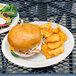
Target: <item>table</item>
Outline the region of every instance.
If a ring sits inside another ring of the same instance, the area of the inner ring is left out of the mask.
[[[52,21],[60,24],[68,28],[72,33],[74,37],[75,41],[75,45],[73,50],[71,54],[65,59],[57,64],[47,67],[43,68],[31,68],[21,67],[12,63],[5,58],[2,52],[1,47],[1,43],[4,37],[8,32],[1,34],[0,35],[0,75],[5,75],[3,76],[8,75],[6,76],[13,75],[11,76],[20,75],[30,75],[28,76],[33,75],[42,75],[40,76],[46,75],[44,76],[49,75],[47,76],[53,75],[53,76],[57,75],[57,76],[61,75],[65,75],[65,76],[69,74],[69,76],[74,75],[76,74],[76,1],[74,0],[63,0],[65,1],[59,0],[52,0],[45,2],[38,2],[38,0],[37,1],[35,0],[27,0],[29,1],[21,0],[0,0],[0,3],[4,3],[9,4],[7,3],[12,4],[10,3],[14,4],[14,5],[18,10],[21,18],[26,20],[25,21],[25,22],[40,21]]]

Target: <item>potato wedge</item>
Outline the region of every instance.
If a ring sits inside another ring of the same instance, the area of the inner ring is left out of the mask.
[[[48,51],[50,51],[50,50],[45,42],[44,45],[43,43],[41,48],[42,52],[47,59],[48,57]]]
[[[62,41],[66,41],[67,40],[67,36],[61,29],[59,25],[60,24],[57,24],[59,31],[58,35],[64,40]]]
[[[58,48],[47,52],[49,52],[49,54],[50,56],[53,52],[55,56],[57,56],[62,53],[64,52],[64,48],[65,47],[61,46]]]
[[[52,35],[52,33],[50,33],[46,30],[43,30],[43,36],[46,38]]]
[[[55,55],[54,51],[48,51],[47,54],[46,59],[48,59],[54,57]],[[50,53],[49,54],[49,52],[50,52]]]
[[[60,35],[60,38],[64,39],[62,40],[65,41],[67,40],[67,35],[65,33],[61,32],[58,33],[59,37]]]
[[[55,42],[60,40],[60,38],[58,34],[52,34],[52,36],[50,36],[45,40],[45,44],[47,42]]]
[[[48,48],[47,44],[42,44],[41,48],[42,52],[46,57],[47,54],[47,46]]]
[[[48,43],[48,47],[52,50],[61,46],[62,44],[63,46],[63,40],[61,39],[60,41],[52,43]]]
[[[49,22],[45,24],[40,26],[41,29],[45,29],[51,26],[52,22]]]

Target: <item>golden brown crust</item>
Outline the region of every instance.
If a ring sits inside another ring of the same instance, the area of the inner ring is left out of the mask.
[[[40,29],[38,25],[28,24],[30,23],[24,23],[23,25],[25,26],[20,26],[22,25],[18,24],[11,29],[8,34],[8,40],[10,45],[16,49],[22,50],[26,50],[27,49],[32,48],[40,44],[42,37],[41,39],[42,35]]]

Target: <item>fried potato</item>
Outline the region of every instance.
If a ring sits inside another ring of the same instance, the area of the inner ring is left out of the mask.
[[[45,30],[50,33],[51,33],[50,27]]]
[[[49,55],[54,54],[56,56],[57,56],[62,53],[64,52],[64,48],[65,47],[61,46],[59,48],[49,51],[48,50]]]
[[[50,33],[46,30],[43,30],[43,36],[46,38],[52,35],[52,33]]]
[[[60,27],[59,24],[57,24],[59,32],[63,32]]]
[[[52,43],[48,43],[48,47],[52,50],[61,46],[62,44],[63,46],[63,40],[61,39],[60,41]]]
[[[42,44],[41,48],[42,52],[46,57],[47,54],[47,48],[48,48],[47,44],[43,43],[45,44]]]
[[[64,40],[62,41],[66,41],[67,40],[67,36],[61,29],[59,25],[60,24],[57,24],[59,31],[58,35]]]
[[[45,29],[41,29],[41,32],[45,31],[43,30]]]
[[[61,32],[58,33],[59,37],[60,35],[60,38],[64,39],[62,40],[65,41],[67,40],[67,35],[65,33]]]
[[[45,29],[51,26],[52,22],[49,22],[45,24],[40,26],[41,29]]]
[[[52,34],[52,36],[50,36],[45,40],[45,44],[47,42],[55,42],[60,40],[60,38],[58,34]]]
[[[57,48],[53,50],[50,49],[47,44],[43,43],[45,44],[42,44],[41,51],[42,49],[42,52],[46,58],[47,59],[52,57],[57,56],[62,53],[64,52],[64,48],[63,45],[58,48]]]
[[[40,26],[42,33],[43,31],[43,36],[47,39],[44,41],[44,45],[43,43],[41,49],[43,53],[46,58],[47,59],[52,57],[57,56],[64,52],[64,49],[63,42],[67,40],[67,36],[61,29],[59,25],[60,24],[57,24],[58,28],[55,28],[51,27],[52,22],[48,22],[50,23],[47,23],[43,25]],[[46,30],[45,31],[45,29],[46,29]]]
[[[58,25],[57,28],[53,25],[53,28],[52,26],[52,25],[51,25],[48,30],[49,31],[53,32],[54,33],[58,33],[59,32]]]
[[[52,28],[52,25],[51,27],[50,25],[49,30],[54,33],[58,33],[59,31],[59,29],[57,27],[56,29]]]
[[[47,59],[51,58],[55,56],[55,53],[52,51],[48,51],[47,54],[46,59]],[[50,53],[49,54],[49,52],[50,52]]]
[[[47,59],[49,57],[48,52],[49,51],[51,51],[48,47],[46,43],[45,43],[41,45],[43,46],[41,48],[42,52]]]
[[[51,28],[50,30],[52,31],[50,32],[57,33],[59,32],[58,28],[56,29]]]

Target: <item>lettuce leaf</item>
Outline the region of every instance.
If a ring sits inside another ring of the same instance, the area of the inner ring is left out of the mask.
[[[14,57],[18,57],[20,56],[16,55],[11,49],[11,53]]]
[[[14,12],[14,14],[7,14],[9,18],[10,17],[16,17],[18,12],[17,9],[12,5],[14,4],[8,5],[10,4],[7,5],[4,7],[3,8],[1,11],[1,13],[6,12]]]

